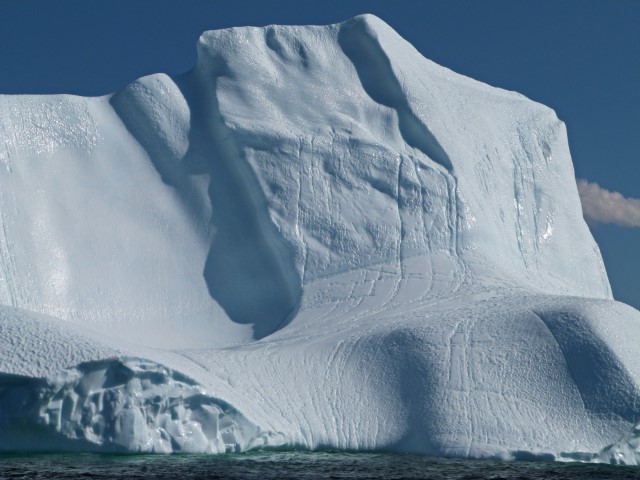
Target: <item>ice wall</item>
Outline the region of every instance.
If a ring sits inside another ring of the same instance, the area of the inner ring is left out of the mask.
[[[245,28],[206,32],[198,43],[198,67],[177,79],[160,74],[138,80],[112,96],[96,98],[65,96],[5,96],[1,98],[2,220],[0,293],[3,303],[113,330],[126,323],[127,335],[152,345],[228,345],[265,337],[295,316],[304,284],[326,275],[377,264],[413,262],[413,269],[428,275],[499,277],[537,291],[610,298],[610,290],[598,250],[582,220],[564,129],[552,111],[517,94],[486,86],[429,62],[378,18],[365,15],[336,26]],[[443,271],[428,260],[438,256]]]
[[[483,263],[473,272],[490,272],[544,291],[599,297],[610,297],[606,275],[596,246],[582,220],[564,127],[552,110],[512,92],[506,92],[456,74],[425,59],[387,25],[375,17],[363,16],[333,27],[274,27],[206,32],[200,40],[197,74],[215,78],[221,112],[262,182],[274,220],[297,253],[299,266],[307,280],[369,264],[433,254],[462,260],[460,264]]]

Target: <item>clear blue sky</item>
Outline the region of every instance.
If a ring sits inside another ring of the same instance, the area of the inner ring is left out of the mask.
[[[367,1],[353,0],[297,1],[111,0],[60,0],[54,1],[0,0],[0,93],[70,93],[95,96],[115,91],[139,76],[157,72],[180,74],[195,65],[195,41],[203,30],[245,25],[334,23],[365,12],[377,14],[417,47],[425,56],[460,73],[494,85],[522,93],[555,109],[567,124],[576,175],[631,197],[640,197],[640,0],[528,0]],[[616,298],[640,308],[639,255],[640,229],[600,225],[592,229],[603,253]]]

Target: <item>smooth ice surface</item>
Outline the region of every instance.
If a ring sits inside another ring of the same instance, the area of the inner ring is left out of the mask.
[[[0,96],[0,336],[0,448],[224,452],[267,446],[393,450],[455,456],[576,459],[620,463],[637,461],[637,425],[640,420],[640,317],[634,309],[613,301],[601,256],[582,218],[565,129],[553,111],[518,94],[490,87],[429,62],[378,18],[366,15],[333,26],[240,28],[207,32],[198,41],[198,65],[184,76],[151,75],[110,96],[91,98],[68,96]]]

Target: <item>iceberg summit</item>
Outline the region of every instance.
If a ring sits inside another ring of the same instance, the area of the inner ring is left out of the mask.
[[[336,25],[247,27],[205,32],[198,42],[198,65],[184,76],[151,75],[103,97],[2,95],[0,103],[0,451],[235,452],[264,447],[400,451],[443,456],[596,461],[633,464],[640,461],[640,312],[614,301],[599,250],[583,220],[564,124],[545,105],[457,74],[426,59],[379,18],[366,14]]]

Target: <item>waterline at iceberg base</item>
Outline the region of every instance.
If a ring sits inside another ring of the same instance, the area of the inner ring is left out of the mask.
[[[0,377],[0,451],[235,452],[264,447],[398,451],[445,456],[572,460],[635,464],[640,458],[640,370],[636,350],[640,342],[640,313],[613,300],[600,252],[583,220],[564,126],[550,109],[515,93],[497,89],[454,73],[427,60],[380,19],[367,15],[329,26],[238,28],[203,33],[199,41],[197,67],[182,76],[150,75],[107,97],[47,96],[0,96]]]

